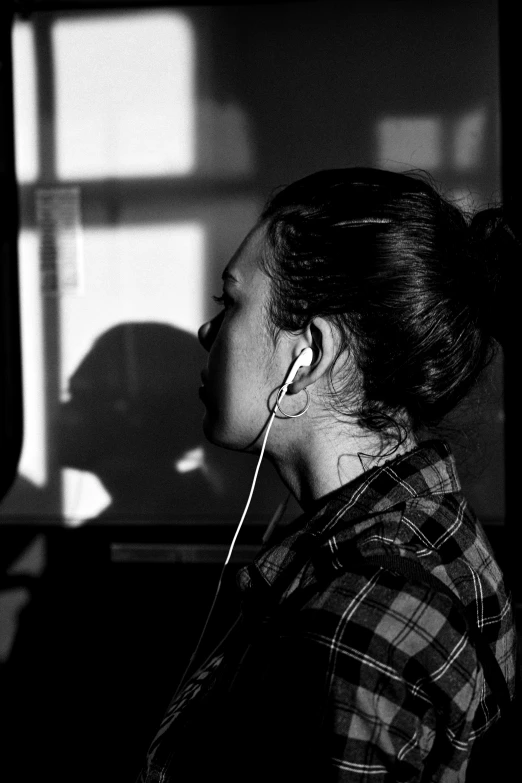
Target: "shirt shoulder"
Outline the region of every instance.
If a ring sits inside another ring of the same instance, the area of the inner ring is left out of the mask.
[[[446,765],[456,771],[464,763],[471,731],[471,721],[480,699],[483,682],[473,647],[468,644],[465,622],[448,597],[422,585],[408,584],[403,577],[373,566],[363,573],[347,572],[341,574],[304,604],[293,625],[284,627],[281,633],[300,654],[293,659],[307,662],[307,672],[319,672],[324,696],[321,701],[324,724],[331,727],[329,738],[332,764],[350,780],[381,779],[400,761],[405,775],[417,773],[430,751],[442,721],[449,739],[445,751]]]
[[[462,668],[463,683],[474,678],[477,666],[475,652],[468,643],[466,621],[449,596],[426,585],[409,581],[403,576],[374,565],[365,566],[364,562],[360,568],[342,573],[321,589],[303,606],[297,617],[295,632],[329,649],[332,660],[342,658],[357,661],[350,677],[356,684],[362,669],[371,669],[382,674],[389,670],[413,683],[417,679],[440,679],[450,660],[459,660]],[[458,687],[454,676],[452,687]]]

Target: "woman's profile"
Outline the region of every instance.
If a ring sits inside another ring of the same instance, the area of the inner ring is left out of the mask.
[[[515,690],[515,636],[509,592],[482,527],[463,494],[451,448],[433,429],[472,389],[503,339],[503,266],[521,250],[498,208],[485,209],[471,218],[441,196],[425,176],[359,168],[319,171],[277,192],[223,272],[222,311],[200,329],[200,341],[208,353],[201,392],[206,438],[223,448],[265,454],[303,510],[299,518],[271,530],[256,558],[236,575],[242,613],[213,651],[195,658],[168,707],[139,777],[140,783],[216,780],[239,781],[463,781],[473,753],[502,715]]]

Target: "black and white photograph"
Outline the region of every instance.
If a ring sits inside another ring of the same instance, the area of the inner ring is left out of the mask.
[[[518,280],[522,259],[518,13],[507,0],[388,0],[176,3],[165,0],[3,0],[0,16],[0,443],[0,782],[9,783],[482,783],[517,781],[520,773],[522,579],[516,499],[521,432],[518,399]]]

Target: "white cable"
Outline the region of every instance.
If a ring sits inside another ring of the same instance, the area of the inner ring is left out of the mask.
[[[276,409],[274,408],[267,426],[256,468],[247,502],[231,543],[223,568],[227,565],[231,557],[232,551],[245,518],[252,498],[262,458],[264,453],[269,432],[276,414]]]
[[[221,571],[216,591],[204,625],[195,649],[183,674],[176,692],[177,696],[183,685],[186,677],[198,652],[219,594],[225,569],[230,560],[234,546],[240,531],[250,505],[269,434],[272,425],[277,411],[277,405],[275,405],[268,422],[262,444],[249,495],[243,512],[240,520],[238,524]],[[287,391],[288,383],[281,387],[277,399],[277,403],[281,402]]]

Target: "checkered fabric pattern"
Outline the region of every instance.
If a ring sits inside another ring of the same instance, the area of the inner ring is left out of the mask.
[[[326,499],[320,507],[278,530],[252,563],[238,571],[238,585],[243,597],[241,617],[223,644],[190,679],[170,705],[138,783],[225,779],[229,781],[344,781],[352,783],[429,780],[450,783],[463,780],[472,743],[498,719],[499,711],[468,638],[464,619],[447,595],[377,566],[364,564],[364,556],[390,554],[417,559],[475,612],[476,623],[490,645],[513,693],[515,673],[515,635],[510,601],[488,541],[461,492],[452,454],[444,441],[428,441],[409,453],[370,470]]]

